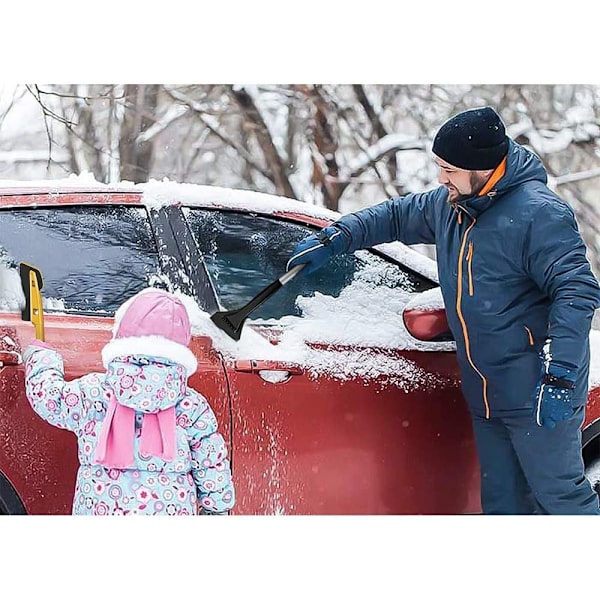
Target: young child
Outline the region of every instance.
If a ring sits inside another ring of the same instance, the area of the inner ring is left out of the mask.
[[[112,340],[101,350],[105,373],[91,373],[73,381],[65,382],[62,356],[44,342],[36,341],[24,352],[27,397],[34,410],[50,424],[67,429],[77,434],[80,466],[78,471],[72,513],[89,515],[122,514],[183,515],[224,513],[233,507],[235,499],[225,441],[218,432],[216,418],[206,399],[187,385],[187,378],[197,370],[197,361],[188,347],[191,339],[191,330],[187,311],[179,299],[163,290],[149,288],[138,293],[122,305],[116,313]]]

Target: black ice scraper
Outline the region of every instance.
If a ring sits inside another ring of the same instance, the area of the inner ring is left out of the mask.
[[[253,311],[298,274],[307,264],[301,264],[296,266],[262,290],[253,299],[240,309],[231,311],[222,311],[214,313],[211,318],[215,325],[225,332],[233,339],[237,341],[240,339],[242,327],[245,320]]]
[[[37,340],[45,341],[45,337],[41,290],[43,289],[43,278],[40,270],[36,267],[24,262],[20,262],[20,276],[23,293],[25,297],[25,306],[22,311],[22,320],[29,321],[34,325]]]

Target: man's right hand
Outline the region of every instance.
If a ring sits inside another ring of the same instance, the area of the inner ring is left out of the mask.
[[[301,240],[296,246],[286,268],[288,271],[293,267],[300,264],[306,264],[304,271],[309,274],[319,268],[333,256],[343,251],[344,243],[343,236],[340,229],[334,226],[328,226],[323,229],[317,234],[313,234]]]

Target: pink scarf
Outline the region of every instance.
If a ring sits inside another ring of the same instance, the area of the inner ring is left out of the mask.
[[[135,465],[134,448],[135,424],[135,410],[118,403],[112,393],[105,420],[102,426],[95,455],[95,462],[109,468],[127,468]],[[176,445],[176,433],[175,406],[155,413],[145,413],[143,417],[139,451],[142,456],[155,456],[167,461],[174,460]]]

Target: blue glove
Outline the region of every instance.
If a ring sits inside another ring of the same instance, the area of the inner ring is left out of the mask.
[[[307,264],[303,272],[310,273],[319,268],[333,256],[343,251],[346,245],[345,241],[345,237],[340,229],[334,226],[329,226],[324,228],[317,234],[313,234],[301,240],[296,246],[286,268],[288,271],[293,267],[300,264]]]
[[[541,378],[536,387],[534,408],[537,425],[546,427],[553,430],[558,422],[567,420],[573,416],[574,410],[572,403],[575,387],[575,371],[555,363],[550,363],[547,369],[543,366]]]

